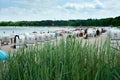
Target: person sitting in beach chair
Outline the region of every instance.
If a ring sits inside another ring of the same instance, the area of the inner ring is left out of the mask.
[[[86,34],[84,34],[83,37],[84,39],[88,39],[88,35]]]

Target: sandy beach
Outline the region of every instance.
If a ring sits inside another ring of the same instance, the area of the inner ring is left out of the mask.
[[[76,40],[82,40],[83,44],[87,41],[88,42],[91,44],[94,44],[96,41],[97,45],[100,45],[102,41],[102,45],[104,43],[107,38],[107,32],[100,35],[101,36],[94,37],[90,37],[87,39],[82,38],[84,37],[76,37]],[[8,44],[10,45],[5,45],[1,46],[0,44],[0,49],[8,53],[11,52],[15,51],[20,48],[15,49],[11,47],[14,45],[12,44]],[[65,34],[63,37],[65,40],[67,36],[67,35]],[[57,40],[60,40],[62,37],[58,37]],[[44,41],[43,43],[45,43]]]

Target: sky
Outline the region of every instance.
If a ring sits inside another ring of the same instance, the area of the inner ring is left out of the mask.
[[[50,20],[62,20],[79,19],[98,19],[112,17],[120,16],[120,0],[0,0],[0,21],[33,21]]]

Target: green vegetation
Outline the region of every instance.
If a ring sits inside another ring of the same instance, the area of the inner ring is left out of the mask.
[[[120,52],[117,50],[110,47],[110,42],[108,41],[105,42],[105,44],[100,46],[96,45],[96,43],[93,45],[87,43],[87,42],[83,45],[82,41],[78,41],[74,39],[73,40],[69,39],[67,39],[66,42],[62,40],[59,44],[54,44],[48,43],[43,46],[40,49],[37,45],[36,47],[31,47],[25,50],[26,49],[22,48],[16,52],[14,52],[14,54],[11,59],[5,62],[0,62],[0,80],[120,80]]]
[[[39,21],[20,21],[14,22],[8,21],[10,22],[3,22],[5,21],[1,22],[0,21],[0,26],[111,26],[109,25],[116,26],[120,26],[120,16],[113,18],[96,19],[92,19],[82,20],[70,20],[66,21],[62,20],[51,21],[53,20]]]

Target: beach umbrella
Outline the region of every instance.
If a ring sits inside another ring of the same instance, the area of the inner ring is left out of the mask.
[[[7,60],[8,58],[8,54],[2,50],[0,50],[0,60]]]

